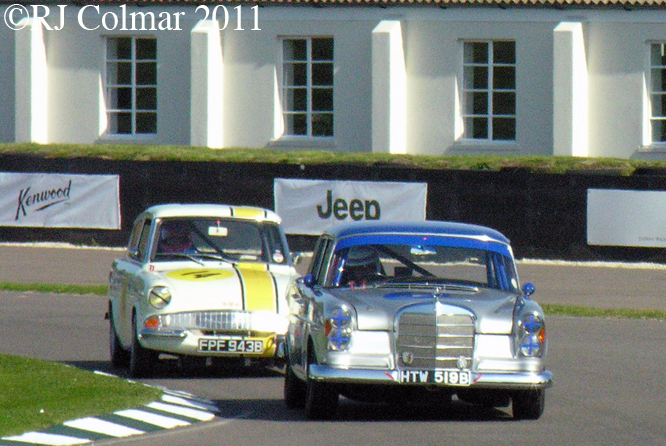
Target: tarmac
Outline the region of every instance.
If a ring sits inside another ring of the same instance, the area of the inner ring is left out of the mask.
[[[600,308],[654,309],[666,311],[666,264],[637,263],[571,262],[539,260],[518,260],[518,271],[522,283],[531,282],[537,287],[533,299],[541,304],[553,304]],[[79,247],[63,244],[1,244],[0,249],[0,282],[36,284],[107,285],[113,260],[124,256],[124,248],[105,248]],[[303,273],[306,263],[298,265],[299,272]]]

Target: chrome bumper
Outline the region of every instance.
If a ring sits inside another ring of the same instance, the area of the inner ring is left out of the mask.
[[[139,338],[147,344],[144,347],[175,354],[199,354],[196,343],[200,337],[191,335],[188,331],[180,330],[150,330],[144,329],[139,333]],[[281,334],[275,334],[272,339],[275,344],[275,358],[285,358],[285,336]],[[223,355],[228,356],[234,354],[225,352]],[[192,339],[188,346],[187,341],[188,337]],[[245,356],[257,356],[252,354],[245,354]],[[243,356],[242,353],[237,355]],[[213,352],[209,354],[215,355]]]
[[[400,371],[392,370],[350,369],[334,368],[326,365],[312,364],[309,368],[309,378],[316,381],[345,384],[370,384],[401,385],[405,386],[410,385],[432,386],[434,384],[402,384],[399,380]],[[509,373],[472,373],[472,384],[461,388],[481,388],[504,389],[544,389],[552,386],[553,380],[551,371],[544,370],[538,373],[527,372]],[[458,386],[450,386],[451,389]]]

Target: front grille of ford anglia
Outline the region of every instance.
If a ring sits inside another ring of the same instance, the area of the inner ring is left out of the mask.
[[[242,331],[251,329],[251,316],[249,312],[235,311],[202,311],[200,312],[192,312],[172,314],[168,316],[168,325],[171,327],[176,327],[184,329],[197,329],[206,331],[210,330],[215,331]]]
[[[397,327],[396,352],[398,366],[403,369],[454,369],[471,367],[474,347],[474,322],[472,317],[467,315],[455,315],[413,312],[403,312],[399,317]]]

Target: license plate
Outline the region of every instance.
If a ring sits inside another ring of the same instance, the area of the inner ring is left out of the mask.
[[[398,382],[406,384],[435,384],[453,386],[469,386],[471,383],[471,375],[469,371],[462,370],[400,370],[398,373]]]
[[[264,351],[264,341],[248,338],[200,338],[198,344],[198,352],[221,352],[230,353],[253,354],[262,354]]]

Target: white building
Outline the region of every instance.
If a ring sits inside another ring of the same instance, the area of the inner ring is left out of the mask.
[[[0,7],[5,23],[0,23],[0,142],[75,143],[137,143],[190,145],[214,147],[257,147],[421,154],[523,154],[666,159],[666,4],[658,0],[621,0],[609,3],[515,0],[425,0],[421,2],[320,0],[305,4],[296,0],[225,3],[174,0],[158,4],[146,1],[86,3],[78,2],[15,3],[3,1]]]

